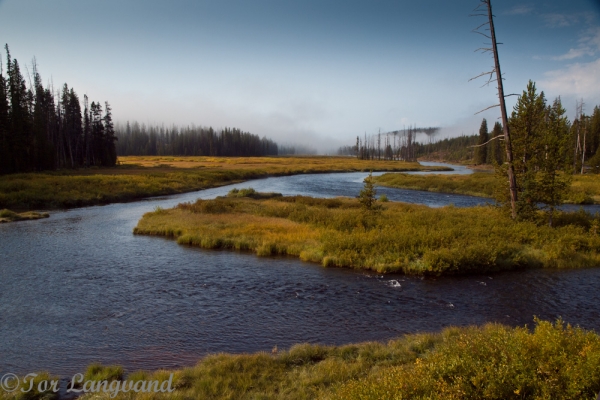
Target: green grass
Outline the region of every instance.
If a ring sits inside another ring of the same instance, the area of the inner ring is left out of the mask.
[[[536,320],[533,331],[524,327],[513,328],[497,324],[488,324],[478,327],[447,328],[438,333],[411,334],[384,343],[374,342],[336,346],[299,344],[285,351],[262,352],[250,354],[213,354],[202,359],[194,366],[177,370],[137,371],[118,379],[165,382],[173,374],[173,393],[156,394],[131,392],[117,395],[117,399],[357,399],[365,400],[400,399],[593,399],[600,390],[600,337],[597,333],[566,325],[559,320],[555,323]],[[0,390],[0,399],[43,399],[43,394],[38,393],[30,397],[20,396],[18,392],[9,394]],[[85,394],[82,399],[109,399],[111,394]],[[114,379],[114,375],[108,374],[106,379]],[[96,364],[93,369],[103,369]]]
[[[104,366],[100,364],[96,363],[89,366],[84,374],[83,381],[104,381],[123,380],[124,376],[124,369],[120,366]]]
[[[494,173],[486,172],[476,172],[469,175],[436,174],[430,175],[412,175],[400,173],[388,173],[373,178],[377,185],[389,187],[436,192],[459,194],[493,198],[497,181]],[[592,175],[574,175],[570,190],[565,199],[565,203],[576,204],[600,204],[600,177]]]
[[[574,268],[600,266],[600,232],[598,219],[583,213],[560,213],[556,216],[554,229],[545,225],[541,215],[539,224],[531,221],[514,222],[494,207],[457,208],[449,207],[434,209],[423,206],[389,202],[383,203],[383,209],[377,213],[365,213],[356,199],[341,198],[324,199],[296,196],[258,200],[247,198],[220,198],[213,200],[199,200],[193,204],[181,204],[175,208],[146,213],[139,222],[133,233],[173,237],[181,244],[213,249],[226,249],[253,252],[259,256],[290,255],[326,266],[346,267],[373,270],[381,273],[390,272],[431,275],[477,273],[524,268]]]
[[[0,177],[0,207],[21,210],[68,208],[135,200],[146,197],[188,192],[261,177],[308,173],[365,171],[374,170],[407,171],[432,169],[418,164],[393,161],[365,161],[342,157],[239,157],[124,157],[119,159],[122,165],[112,168],[93,168],[78,170],[66,170],[54,172],[5,175]]]

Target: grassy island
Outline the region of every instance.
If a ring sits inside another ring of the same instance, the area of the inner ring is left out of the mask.
[[[142,157],[119,157],[119,165],[112,168],[93,168],[36,173],[28,173],[5,175],[0,178],[0,207],[21,210],[68,208],[135,200],[148,197],[194,191],[261,177],[313,173],[366,171],[394,171],[449,170],[442,167],[427,167],[415,162],[357,160],[349,157],[164,157],[154,156]]]
[[[373,178],[376,184],[388,187],[467,195],[492,198],[497,184],[497,178],[494,173],[486,172],[476,172],[469,175],[436,174],[428,175],[413,175],[398,173],[388,173]],[[564,202],[570,204],[600,204],[600,177],[593,175],[573,175],[571,185]]]
[[[0,223],[14,222],[26,220],[33,220],[45,218],[49,217],[49,213],[43,213],[30,211],[30,212],[17,213],[7,209],[2,209],[4,210],[0,210]]]
[[[85,381],[166,382],[172,373],[172,393],[117,393],[115,399],[359,399],[363,400],[400,399],[554,399],[558,400],[595,399],[600,389],[600,338],[596,333],[556,322],[537,321],[533,330],[522,327],[513,328],[496,324],[489,324],[479,327],[448,328],[439,333],[412,334],[384,343],[372,342],[339,346],[329,346],[301,344],[284,351],[261,352],[252,354],[216,354],[205,357],[195,366],[172,371],[162,370],[152,372],[136,371],[126,375],[121,367],[91,365],[85,375]],[[24,396],[17,390],[9,394],[0,389],[0,399],[53,399],[52,393],[35,391]],[[81,399],[110,399],[112,392],[86,394]],[[51,378],[47,373],[38,375],[37,381]],[[29,385],[22,383],[22,388],[27,389]]]
[[[289,255],[328,266],[373,270],[379,272],[402,272],[406,274],[449,274],[478,273],[523,268],[576,268],[600,265],[600,241],[598,220],[584,213],[558,213],[553,228],[530,221],[515,222],[493,207],[456,208],[448,207],[433,209],[425,206],[388,202],[377,212],[365,212],[357,199],[344,198],[326,199],[295,196],[257,199],[246,197],[227,197],[181,204],[171,209],[160,209],[144,214],[133,233],[172,237],[180,244],[212,249],[226,249],[250,251],[260,256]]]

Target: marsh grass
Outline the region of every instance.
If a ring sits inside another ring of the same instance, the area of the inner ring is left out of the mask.
[[[53,172],[4,175],[0,177],[0,208],[10,208],[14,210],[48,209],[77,207],[135,200],[146,197],[179,193],[199,190],[261,177],[309,173],[366,171],[410,171],[440,169],[421,166],[420,164],[394,161],[368,161],[342,157],[162,157],[121,157],[119,166],[112,168],[93,168],[77,170],[64,170]]]
[[[48,213],[29,211],[30,212],[17,213],[7,209],[2,209],[4,210],[0,210],[0,223],[13,222],[27,220],[33,220],[45,218],[49,217]]]
[[[600,265],[600,238],[598,234],[598,219],[585,213],[559,213],[555,228],[546,227],[541,216],[539,225],[533,221],[513,222],[498,209],[491,207],[457,208],[451,207],[432,209],[425,206],[387,202],[379,213],[365,213],[357,200],[345,198],[321,199],[299,196],[258,200],[247,198],[221,198],[180,204],[176,208],[144,214],[133,233],[173,237],[181,244],[213,249],[229,249],[253,252],[259,256],[290,255],[326,266],[345,267],[374,270],[381,273],[390,272],[424,275],[478,273],[523,268],[580,268]]]
[[[228,192],[226,197],[233,198],[240,198],[245,197],[255,199],[265,199],[277,197],[281,197],[282,195],[281,193],[269,192],[257,192],[252,188],[248,188],[240,189],[234,188]]]
[[[376,184],[388,187],[467,195],[492,198],[498,188],[498,182],[494,173],[486,172],[476,172],[469,175],[443,175],[439,174],[425,175],[412,175],[400,173],[388,173],[373,178]],[[600,204],[600,178],[593,175],[574,175],[572,181],[571,187],[564,201],[568,204]]]
[[[300,344],[276,353],[230,354],[214,354],[205,357],[194,366],[177,370],[135,371],[124,378],[129,381],[167,381],[172,372],[174,392],[170,393],[120,393],[116,399],[357,399],[365,400],[396,399],[555,399],[594,399],[600,389],[600,336],[594,332],[567,325],[559,320],[554,323],[536,320],[533,329],[492,324],[475,327],[449,327],[438,333],[410,334],[384,343],[374,342],[336,346]],[[45,397],[19,397],[0,391],[0,399],[40,399]],[[111,393],[83,395],[82,400],[110,398]]]
[[[430,349],[436,340],[436,335],[424,334],[416,334],[384,343],[372,342],[339,346],[300,344],[274,354],[262,352],[250,354],[215,354],[205,357],[194,366],[173,371],[161,370],[153,372],[136,371],[126,377],[126,380],[156,380],[162,382],[167,380],[172,372],[174,393],[160,394],[120,394],[116,399],[158,399],[315,399],[333,385],[366,376],[369,371],[410,363]],[[88,394],[81,399],[109,398],[109,395]]]

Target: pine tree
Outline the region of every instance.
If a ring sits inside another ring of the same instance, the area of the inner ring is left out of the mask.
[[[115,142],[118,140],[115,135],[114,126],[112,120],[111,108],[108,102],[105,102],[105,115],[103,119],[104,125],[104,140],[105,152],[106,156],[104,165],[108,166],[112,166],[116,165],[117,156]]]
[[[489,143],[488,159],[488,163],[498,165],[502,165],[505,157],[503,151],[501,143],[501,138],[503,135],[503,130],[501,124],[498,122],[496,122],[490,136],[494,139]]]
[[[483,119],[479,130],[479,137],[477,145],[475,148],[474,161],[476,165],[485,164],[487,159],[487,148],[485,144],[488,140],[488,132],[487,123],[486,119]]]
[[[8,97],[10,102],[9,113],[9,124],[8,135],[9,149],[11,161],[10,172],[17,172],[30,170],[32,165],[31,148],[31,130],[29,125],[30,117],[30,107],[31,97],[28,91],[17,60],[11,60],[8,45],[6,45],[5,49],[7,53]]]
[[[526,89],[519,98],[509,121],[512,141],[512,147],[514,158],[514,167],[518,193],[517,214],[523,218],[532,218],[537,207],[536,167],[543,153],[543,126],[546,113],[546,102],[543,91],[538,95],[534,82],[529,81]]]
[[[546,112],[542,134],[541,143],[543,147],[536,168],[538,170],[537,185],[537,192],[536,200],[544,205],[548,218],[548,224],[552,227],[553,217],[556,207],[561,205],[564,197],[570,186],[572,175],[564,172],[568,164],[567,159],[565,155],[570,146],[568,121],[565,115],[565,111],[559,98],[554,101],[553,105],[546,108]]]
[[[380,210],[381,206],[377,203],[376,194],[376,190],[373,182],[372,171],[364,180],[364,185],[363,189],[359,193],[359,201],[363,209],[367,211],[376,211]]]
[[[510,121],[514,156],[514,161],[518,192],[517,215],[520,219],[530,219],[535,218],[538,207],[542,206],[547,212],[549,225],[552,225],[552,217],[556,208],[561,204],[566,191],[569,187],[570,178],[565,171],[569,162],[568,151],[570,147],[569,124],[559,98],[551,106],[547,106],[543,91],[538,94],[534,83],[530,81],[527,88],[519,98],[515,106]],[[499,170],[499,181],[505,182],[505,176],[503,172],[504,164]],[[505,186],[503,201],[507,203],[508,191]]]
[[[3,70],[0,68],[0,174],[8,173],[11,172],[11,156],[9,138],[9,108],[7,88],[7,83],[3,75]]]
[[[106,158],[105,150],[104,127],[102,121],[102,109],[99,103],[92,102],[90,108],[91,143],[91,147],[92,165],[98,166],[103,165]]]

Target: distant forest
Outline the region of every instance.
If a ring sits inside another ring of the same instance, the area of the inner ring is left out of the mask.
[[[234,128],[227,128],[216,130],[211,127],[180,127],[148,126],[135,122],[131,123],[127,122],[125,126],[118,125],[115,131],[118,141],[116,147],[118,156],[140,155],[157,156],[271,156],[278,155],[278,145],[272,140]]]
[[[506,156],[504,146],[502,125],[496,121],[490,132],[486,119],[483,119],[479,129],[479,134],[467,135],[435,141],[436,128],[409,128],[405,130],[357,137],[355,146],[343,146],[338,149],[338,154],[353,156],[364,159],[401,160],[412,161],[418,158],[423,158],[455,162],[470,162],[476,164],[503,164]],[[592,172],[600,173],[600,106],[595,106],[590,116],[583,113],[583,101],[577,101],[576,119],[568,125],[566,133],[568,144],[564,157],[572,167],[574,173],[583,173],[587,165]],[[417,132],[425,133],[427,137],[427,143],[417,142],[415,138]],[[509,122],[515,123],[514,115]]]
[[[115,136],[110,107],[106,101],[103,106],[98,102],[89,103],[85,95],[83,112],[76,91],[65,83],[62,89],[56,90],[51,86],[44,87],[34,58],[33,65],[33,77],[29,77],[29,87],[26,83],[17,60],[12,58],[7,44],[5,48],[7,59],[6,74],[0,69],[0,174],[93,166],[113,166],[116,162]]]

